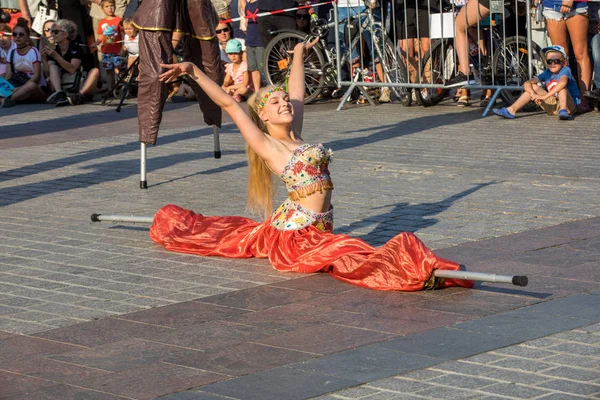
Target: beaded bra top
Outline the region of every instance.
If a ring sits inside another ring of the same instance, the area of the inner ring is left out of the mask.
[[[285,167],[280,177],[286,185],[288,192],[288,198],[294,201],[311,195],[315,193],[333,189],[333,184],[331,180],[328,165],[331,159],[333,153],[331,149],[327,149],[321,144],[314,145],[306,143],[295,149],[288,163]]]

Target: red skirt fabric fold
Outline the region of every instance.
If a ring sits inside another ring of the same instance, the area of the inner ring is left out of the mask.
[[[280,271],[311,273],[316,272],[327,272],[339,280],[370,289],[412,291],[422,290],[435,269],[459,270],[459,264],[438,257],[412,233],[400,233],[378,249],[361,240],[346,235],[324,232],[312,226],[297,230],[280,231],[273,227],[268,219],[263,224],[244,217],[230,216],[217,216],[207,217],[174,205],[167,205],[156,212],[150,232],[151,239],[171,251],[208,256],[219,256],[231,258],[268,258],[274,268]],[[473,281],[445,279],[441,287],[455,286],[472,287]]]

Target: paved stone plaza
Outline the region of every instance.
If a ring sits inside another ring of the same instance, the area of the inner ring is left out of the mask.
[[[474,288],[412,293],[376,292],[350,286],[325,275],[282,274],[272,269],[266,260],[233,260],[169,253],[150,241],[146,224],[90,223],[91,213],[151,216],[162,206],[171,202],[207,215],[245,215],[246,162],[242,137],[228,120],[220,133],[222,159],[213,158],[213,130],[203,124],[197,105],[167,105],[158,146],[148,148],[148,190],[139,190],[139,148],[135,107],[130,104],[120,112],[96,104],[55,109],[40,104],[0,110],[0,399],[280,399],[353,399],[524,398],[545,399],[600,398],[600,113],[590,113],[565,123],[535,112],[509,122],[494,116],[481,117],[481,108],[458,109],[449,102],[429,109],[396,105],[350,107],[337,113],[332,103],[308,106],[303,137],[309,142],[323,142],[335,151],[331,170],[335,185],[336,233],[351,234],[378,246],[403,230],[414,232],[441,256],[463,263],[468,270],[504,274],[527,274],[531,283],[526,289],[485,283]]]

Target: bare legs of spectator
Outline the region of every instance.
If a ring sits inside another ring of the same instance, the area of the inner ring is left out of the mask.
[[[49,76],[50,86],[52,90],[53,93],[56,92],[62,91],[62,84],[61,73],[59,68],[56,64],[52,63],[51,65],[49,62]]]
[[[29,81],[22,86],[14,90],[10,97],[14,102],[23,102],[27,101],[34,102],[42,102],[45,100],[46,96],[40,87],[35,83]]]
[[[256,70],[255,71],[251,71],[251,80],[253,85],[253,89],[255,92],[259,90],[261,86],[261,75],[260,71]]]
[[[399,44],[402,54],[403,61],[407,60],[410,79],[411,82],[415,83],[419,74],[419,66],[418,59],[423,57],[430,49],[430,38],[412,38],[414,39],[400,40]],[[423,81],[427,84],[427,79]]]
[[[469,61],[467,28],[475,25],[490,14],[490,10],[482,5],[480,5],[478,1],[472,0],[467,3],[460,11],[456,18],[455,25],[455,40],[454,42],[458,58],[459,67],[458,68],[464,75],[468,76],[470,72],[470,65]]]
[[[94,94],[97,90],[97,83],[100,78],[100,72],[98,68],[94,68],[89,71],[86,79],[82,85],[79,91],[80,94],[86,96],[90,96]]]
[[[578,85],[582,94],[589,89],[592,74],[591,63],[588,50],[588,28],[589,20],[587,16],[578,14],[565,20],[559,20],[547,19],[547,28],[550,39],[553,45],[560,45],[568,52],[568,38],[570,38],[577,63],[577,75]]]

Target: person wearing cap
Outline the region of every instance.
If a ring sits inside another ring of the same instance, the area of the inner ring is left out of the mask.
[[[550,115],[558,115],[560,120],[568,120],[572,119],[572,115],[577,111],[577,106],[581,103],[580,92],[576,81],[572,74],[571,70],[566,64],[567,55],[563,47],[558,45],[554,45],[541,50],[545,58],[547,67],[543,73],[527,81],[523,85],[524,89],[523,93],[511,106],[492,110],[495,114],[508,119],[514,119],[517,112],[531,101],[535,101],[543,110]],[[541,87],[538,83],[543,83],[545,88]]]
[[[227,42],[225,51],[232,62],[225,65],[225,79],[222,87],[224,91],[234,97],[237,102],[241,102],[245,100],[250,90],[250,83],[247,62],[242,60],[242,45],[240,41],[236,39],[232,39]]]

